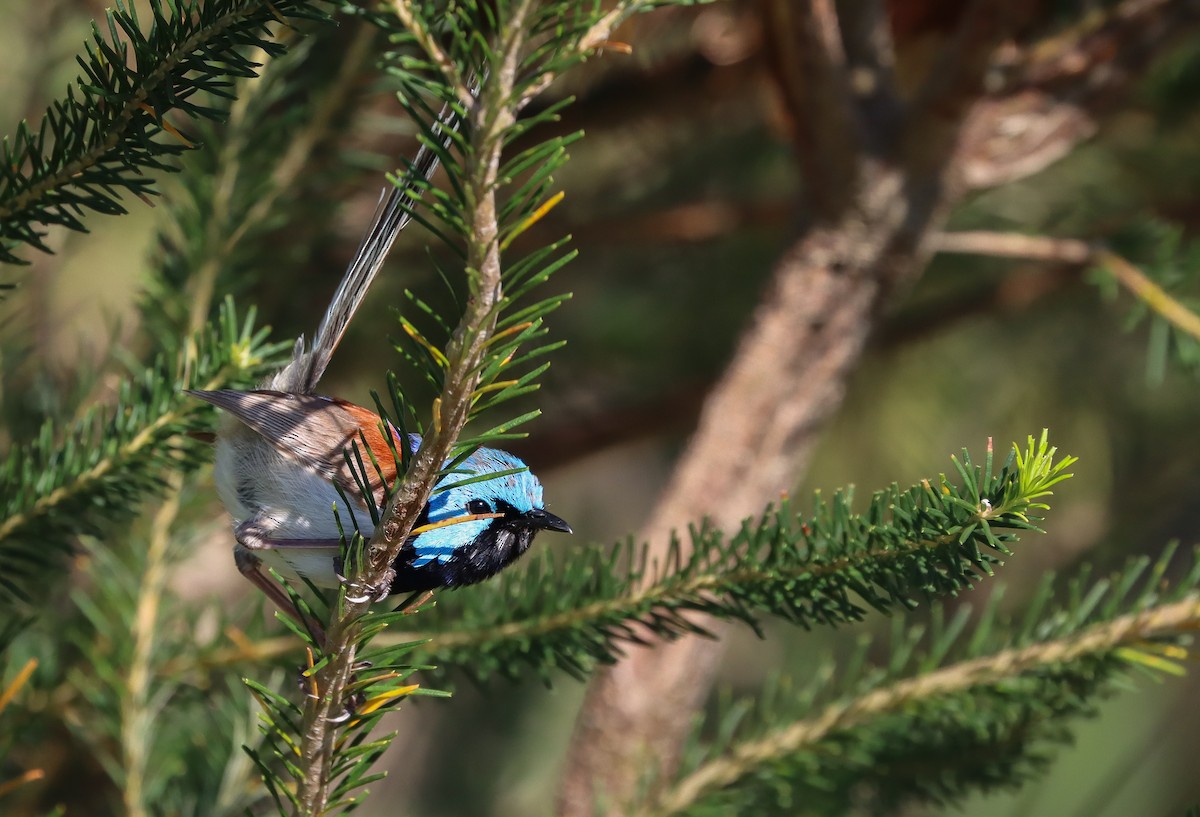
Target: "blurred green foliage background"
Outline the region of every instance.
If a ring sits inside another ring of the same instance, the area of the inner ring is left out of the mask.
[[[567,199],[535,230],[572,233],[582,256],[552,282],[575,297],[552,318],[552,336],[566,340],[536,401],[545,413],[515,449],[544,480],[550,509],[573,522],[577,541],[616,541],[643,524],[710,387],[726,362],[774,263],[798,226],[793,203],[802,184],[779,115],[753,2],[663,13],[631,25],[634,54],[590,62],[556,91],[580,95],[562,125],[587,131],[560,180]],[[867,492],[895,481],[905,485],[949,468],[948,455],[992,438],[1000,449],[1045,426],[1061,450],[1080,456],[1075,478],[1058,490],[1048,535],[1036,538],[981,594],[1004,586],[1005,603],[1017,610],[1042,573],[1091,561],[1101,573],[1135,553],[1156,554],[1167,540],[1200,541],[1200,394],[1195,369],[1179,359],[1134,303],[1099,274],[1031,261],[939,255],[918,283],[895,298],[796,496],[852,484]],[[1200,41],[1190,34],[1173,43],[1082,147],[1031,178],[975,196],[954,214],[951,226],[1110,241],[1147,265],[1166,228],[1193,235],[1200,213]],[[161,209],[132,199],[128,217],[89,219],[90,235],[51,232],[52,256],[25,253],[32,266],[0,272],[22,289],[0,303],[1,448],[28,434],[39,411],[69,405],[82,393],[101,400],[112,384],[79,384],[79,376],[129,339]],[[548,812],[583,688],[565,677],[550,690],[531,684],[460,685],[452,700],[420,700],[395,720],[402,736],[364,814],[517,815]],[[1084,817],[1179,813],[1200,799],[1198,681],[1195,675],[1141,683],[1103,704],[1051,763],[1045,778],[1016,792],[980,797],[946,813]],[[294,230],[320,229],[319,252],[301,259],[288,252],[290,226],[279,228],[279,263],[238,296],[257,305],[279,339],[312,330],[374,204],[381,169],[410,146],[398,106],[382,83],[370,91],[340,153],[322,159],[338,164],[340,198],[310,203],[315,217]],[[22,117],[34,121],[78,71],[72,59],[101,6],[82,0],[0,0],[0,130],[10,133]],[[329,371],[327,392],[367,405],[382,370],[398,364],[387,338],[399,330],[390,312],[404,288],[437,293],[422,230],[406,233]],[[766,641],[738,630],[724,661],[720,686],[751,690],[780,668],[802,675],[818,656],[887,629],[875,619],[857,628],[809,633],[771,626]],[[184,597],[217,596],[258,607],[228,558],[232,538],[214,493],[188,497],[202,531],[171,585]],[[74,779],[74,790],[44,790],[41,804],[100,802],[105,782],[66,734],[46,735],[45,761],[57,786]],[[1153,267],[1195,305],[1196,268]],[[1057,2],[1063,15],[1087,13],[1093,2]],[[465,745],[477,759],[466,777],[459,762]],[[331,42],[344,42],[359,23],[346,20]],[[556,539],[539,547],[574,547]]]

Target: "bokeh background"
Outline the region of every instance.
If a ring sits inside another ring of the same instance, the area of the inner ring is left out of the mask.
[[[758,5],[748,1],[648,15],[620,33],[635,49],[590,62],[554,91],[579,95],[561,126],[587,132],[559,179],[566,200],[535,228],[540,237],[570,232],[581,254],[550,285],[575,296],[551,318],[552,335],[569,343],[555,356],[537,403],[545,412],[515,449],[544,481],[550,509],[575,525],[574,542],[544,536],[539,548],[617,541],[641,527],[778,259],[804,219],[795,204],[803,187],[765,47]],[[963,446],[979,453],[990,437],[1000,450],[1046,427],[1060,450],[1080,456],[1073,479],[1058,490],[1045,535],[1029,539],[996,583],[1016,610],[1045,571],[1072,571],[1085,561],[1102,575],[1136,554],[1157,554],[1168,540],[1200,541],[1200,421],[1196,373],[1103,273],[1051,263],[940,255],[915,285],[897,292],[795,496],[853,485],[861,492],[936,475]],[[971,197],[952,215],[951,226],[1110,241],[1146,263],[1176,230],[1187,243],[1200,215],[1200,40],[1186,29],[1162,40],[1161,51],[1098,120],[1096,134],[1034,176]],[[363,814],[523,815],[549,812],[583,686],[565,677],[549,689],[537,683],[459,684],[453,699],[419,701],[393,720],[402,735]],[[89,219],[89,235],[51,232],[52,256],[25,253],[33,264],[0,272],[21,289],[0,303],[1,388],[9,419],[0,449],[27,434],[38,411],[75,398],[80,373],[137,336],[137,303],[164,208],[133,200],[129,217]],[[1198,681],[1190,677],[1142,681],[1100,705],[1040,780],[1015,792],[979,797],[943,813],[987,816],[1177,814],[1200,799]],[[255,303],[280,339],[312,330],[375,203],[379,168],[412,146],[400,109],[382,82],[371,91],[335,161],[347,160],[339,199],[311,203],[322,213],[320,252],[300,259],[287,253],[288,228],[279,230],[280,262],[239,296]],[[102,5],[78,0],[0,0],[0,131],[11,133],[22,117],[33,121],[78,72],[73,58]],[[387,339],[399,330],[392,313],[404,288],[437,292],[424,234],[416,227],[403,237],[327,376],[326,391],[366,405],[398,358]],[[765,640],[735,631],[717,685],[747,692],[778,671],[801,673],[847,641],[887,630],[872,619],[859,627],[812,634],[769,624]],[[258,607],[228,557],[232,542],[214,493],[190,497],[208,521],[171,583],[180,596]],[[65,732],[43,750],[51,770],[36,807],[63,801],[79,814],[108,814],[109,783]],[[919,64],[947,35],[955,3],[913,2],[898,41],[900,63]],[[1051,3],[1037,24],[1048,32],[1101,11],[1109,3],[1075,0]],[[1155,264],[1186,301],[1196,276],[1182,251]],[[346,20],[331,42],[344,42],[360,23]]]

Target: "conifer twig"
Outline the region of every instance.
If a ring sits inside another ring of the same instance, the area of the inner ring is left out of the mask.
[[[684,616],[698,612],[756,627],[759,618],[771,615],[800,625],[837,625],[860,620],[866,607],[884,611],[968,588],[980,574],[990,574],[1001,555],[1042,517],[1051,488],[1067,478],[1074,457],[1059,457],[1044,432],[1040,439],[1031,438],[999,475],[992,472],[992,450],[981,468],[966,453],[953,459],[963,481],[926,480],[903,492],[896,486],[875,493],[865,510],[852,513],[844,492],[816,505],[810,515],[797,515],[787,502],[767,510],[735,531],[693,530],[692,556],[683,560],[677,548],[663,564],[652,565],[624,544],[609,552],[576,553],[561,563],[546,553],[530,567],[534,574],[558,578],[554,591],[511,610],[493,600],[519,595],[507,576],[498,578],[493,597],[475,595],[449,623],[422,632],[382,633],[375,644],[384,648],[431,641],[425,660],[458,665],[479,678],[527,661],[542,676],[555,666],[580,675],[592,666],[618,657],[624,645],[639,638],[630,623],[640,622],[659,635],[672,638],[694,629]],[[285,653],[295,648],[287,639],[253,643],[233,637],[237,647],[208,654],[199,661],[177,662],[172,675]]]
[[[525,36],[525,23],[535,0],[522,0],[513,8],[499,39],[498,62],[482,81],[478,101],[468,96],[475,144],[464,172],[470,210],[466,261],[471,298],[446,353],[449,364],[441,395],[436,404],[433,431],[425,436],[403,480],[388,503],[373,536],[365,549],[366,558],[357,575],[350,575],[347,583],[379,587],[421,512],[467,418],[480,375],[479,366],[496,321],[496,307],[501,297],[501,271],[496,187],[504,135],[516,116],[511,102]],[[319,815],[325,810],[331,790],[331,765],[336,731],[333,727],[346,707],[346,689],[355,660],[359,619],[369,611],[369,597],[359,601],[344,601],[327,630],[325,651],[332,659],[315,679],[321,694],[306,704],[297,764],[302,773],[297,799],[296,815]],[[406,0],[397,0],[397,6],[406,6]]]
[[[293,801],[296,815],[322,814],[333,791],[337,730],[334,724],[347,719],[347,692],[371,599],[390,582],[394,563],[424,508],[478,399],[481,379],[496,377],[496,366],[484,367],[503,303],[501,252],[509,239],[535,222],[556,199],[526,201],[524,218],[512,219],[510,205],[498,202],[503,150],[514,129],[520,107],[545,84],[526,75],[530,38],[553,18],[535,18],[541,8],[537,0],[517,0],[508,7],[497,30],[485,32],[492,42],[481,45],[486,65],[455,66],[420,16],[425,12],[408,0],[393,0],[397,16],[429,60],[422,70],[442,71],[439,93],[458,100],[469,123],[469,143],[460,144],[462,164],[453,175],[461,209],[453,215],[464,241],[468,300],[443,354],[438,352],[440,393],[434,402],[432,421],[381,512],[371,539],[346,569],[348,594],[342,592],[328,624],[318,666],[314,665],[314,693],[306,697],[295,764],[299,784]],[[535,76],[542,78],[597,47],[618,19],[639,5],[623,1],[617,13],[588,18],[582,34],[561,35],[550,64],[538,67]],[[462,79],[469,72],[478,94]],[[536,331],[532,323],[509,331]],[[492,384],[515,388],[520,381]],[[531,189],[517,195],[529,197]]]
[[[3,150],[5,165],[0,171],[0,226],[5,240],[0,245],[0,259],[17,262],[9,247],[20,242],[45,251],[42,226],[56,224],[83,231],[82,216],[88,209],[110,214],[125,212],[117,194],[122,188],[142,197],[155,191],[147,169],[172,169],[163,159],[197,147],[166,118],[173,111],[201,118],[213,118],[217,108],[195,104],[198,90],[222,93],[223,82],[213,80],[224,71],[234,75],[253,74],[253,65],[237,51],[238,47],[255,45],[268,50],[280,48],[265,33],[272,22],[320,15],[308,0],[208,0],[194,0],[178,6],[153,5],[154,26],[140,26],[135,10],[123,7],[109,13],[107,37],[95,26],[87,57],[79,62],[84,71],[63,99],[50,107],[37,130],[21,123],[16,136]],[[161,141],[153,138],[165,130],[172,139]]]
[[[1102,250],[1095,255],[1095,262],[1108,271],[1127,289],[1161,317],[1181,331],[1200,341],[1200,316],[1172,296],[1126,259],[1108,250]]]
[[[1049,261],[1068,264],[1097,266],[1110,272],[1119,283],[1161,317],[1180,331],[1200,340],[1200,316],[1169,293],[1125,258],[1110,250],[1078,239],[1067,239],[1006,232],[976,231],[962,231],[937,234],[932,243],[933,249],[942,252]]]
[[[1066,638],[1000,652],[990,656],[964,661],[880,688],[852,700],[831,705],[816,717],[795,723],[754,742],[742,744],[727,756],[715,759],[685,777],[645,809],[634,813],[641,817],[663,817],[681,813],[705,795],[732,783],[776,757],[795,752],[805,746],[815,744],[836,730],[848,728],[876,716],[928,699],[1003,680],[1045,666],[1069,662],[1086,656],[1107,654],[1166,636],[1200,628],[1200,596],[1193,594],[1179,601],[1098,624]]]
[[[938,233],[931,238],[931,247],[935,252],[976,255],[1052,262],[1077,265],[1089,263],[1093,260],[1094,248],[1085,241],[1011,232],[978,231],[958,231]]]
[[[208,244],[213,248],[200,267],[190,278],[190,325],[199,327],[210,309],[216,280],[227,261],[247,235],[275,215],[277,204],[281,196],[294,189],[298,178],[308,165],[313,152],[330,133],[338,112],[344,108],[354,80],[371,57],[372,28],[363,25],[356,33],[339,65],[338,73],[328,88],[323,90],[313,105],[313,112],[303,125],[290,131],[287,145],[263,187],[256,191],[254,202],[237,220],[236,225],[230,225],[229,204],[241,171],[239,153],[245,145],[232,139],[223,145],[218,177],[214,179],[213,211],[208,220]],[[273,55],[261,51],[259,76],[248,80],[243,91],[231,105],[227,131],[243,140],[254,137],[241,127],[253,95],[253,85],[262,81]],[[222,237],[217,232],[227,228],[227,234]]]
[[[168,552],[171,540],[171,529],[180,508],[180,494],[183,484],[182,474],[175,472],[169,478],[168,495],[153,518],[144,569],[138,590],[136,611],[132,623],[134,645],[132,657],[121,696],[120,709],[121,724],[120,729],[123,775],[122,795],[126,811],[131,817],[145,817],[148,813],[144,783],[153,745],[152,736],[156,713],[152,704],[151,688],[154,675],[152,665],[162,602],[168,576]]]
[[[474,104],[473,96],[462,73],[440,45],[437,39],[429,29],[421,15],[414,13],[411,0],[392,0],[390,7],[402,24],[414,38],[453,89],[459,103],[465,110],[470,110]]]
[[[148,446],[167,447],[184,437],[181,433],[162,440],[158,432],[180,422],[199,410],[194,406],[182,405],[178,408],[163,413],[118,448],[109,456],[101,459],[66,485],[61,486],[40,497],[25,510],[14,514],[0,522],[0,542],[20,529],[35,524],[38,519],[54,511],[57,506],[89,489],[91,485],[115,472],[128,463],[134,462]],[[213,389],[225,386],[234,376],[242,373],[232,366],[228,366],[196,388]],[[256,364],[260,361],[248,361]]]

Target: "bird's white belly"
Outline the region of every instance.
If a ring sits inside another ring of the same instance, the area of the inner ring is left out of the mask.
[[[369,513],[361,507],[350,507],[329,481],[292,460],[261,439],[255,439],[248,445],[244,439],[238,446],[218,442],[215,460],[214,477],[220,498],[233,517],[234,526],[250,520],[267,540],[317,540],[322,544],[253,548],[254,555],[288,579],[297,579],[301,574],[318,587],[337,587],[335,561],[339,554],[338,542],[343,530],[348,533],[358,529],[364,537],[370,537],[374,529]],[[236,479],[254,474],[253,484],[239,484]]]

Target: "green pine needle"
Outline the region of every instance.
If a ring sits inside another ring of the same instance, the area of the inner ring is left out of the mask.
[[[622,642],[643,638],[633,626],[636,621],[662,638],[699,630],[694,612],[740,621],[757,629],[762,616],[774,616],[805,627],[861,621],[870,609],[888,613],[968,590],[1000,566],[1023,531],[1036,531],[1049,487],[1069,477],[1064,471],[1075,458],[1058,456],[1044,434],[1013,454],[999,472],[975,465],[967,452],[957,459],[959,481],[942,476],[902,491],[897,485],[875,494],[864,511],[854,512],[849,494],[839,493],[827,502],[818,496],[811,514],[800,514],[788,500],[730,534],[705,526],[691,532],[692,555],[684,559],[678,546],[664,565],[647,564],[645,552],[628,544],[609,550],[559,552],[544,547],[523,571],[507,573],[469,593],[442,594],[437,609],[425,617],[436,625],[426,634],[436,664],[458,666],[481,679],[496,673],[514,676],[526,665],[544,677],[557,668],[583,677],[597,663],[609,663],[619,655]]]
[[[1132,668],[1176,675],[1190,631],[1200,624],[1200,552],[1192,552],[1192,569],[1168,590],[1161,581],[1174,555],[1173,545],[1152,566],[1147,558],[1133,560],[1113,581],[1077,582],[1066,602],[1055,606],[1053,583],[1044,583],[1030,603],[1038,615],[1020,627],[1003,618],[995,598],[969,628],[970,609],[962,606],[949,621],[936,614],[929,633],[897,623],[892,640],[892,660],[874,668],[867,664],[871,643],[861,642],[858,653],[840,665],[826,662],[805,682],[776,681],[756,702],[730,702],[692,737],[679,771],[665,787],[648,780],[648,796],[631,813],[643,816],[785,813],[842,814],[852,807],[891,811],[916,803],[956,803],[971,792],[1018,786],[1045,770],[1053,749],[1070,741],[1070,722],[1093,714],[1096,700],[1111,693]],[[701,740],[702,731],[716,734],[713,740]]]
[[[254,77],[258,66],[248,56],[254,47],[274,55],[284,49],[269,33],[275,22],[325,18],[317,3],[309,0],[190,0],[168,5],[159,0],[150,0],[150,21],[139,21],[137,7],[118,0],[116,8],[107,12],[105,32],[93,24],[92,39],[79,63],[83,71],[62,100],[55,101],[36,130],[21,122],[12,141],[6,139],[0,152],[0,262],[21,263],[12,248],[21,243],[49,252],[43,240],[47,224],[83,231],[85,210],[113,215],[127,212],[119,197],[122,191],[141,196],[156,194],[153,171],[175,171],[174,158],[197,145],[184,131],[188,119],[214,119],[225,115],[222,107],[211,105],[213,97],[230,97],[234,77]]]
[[[73,536],[100,535],[115,525],[132,519],[148,497],[161,494],[168,473],[197,468],[209,460],[209,446],[193,435],[208,429],[212,411],[204,404],[180,393],[186,388],[207,389],[248,386],[279,365],[286,352],[285,345],[268,343],[265,331],[254,327],[252,310],[244,321],[238,318],[231,301],[223,306],[218,323],[197,333],[177,356],[162,356],[144,372],[121,383],[113,406],[93,408],[65,429],[47,420],[36,440],[13,448],[0,466],[0,605],[7,607],[29,597],[29,588],[40,585],[61,565]]]

